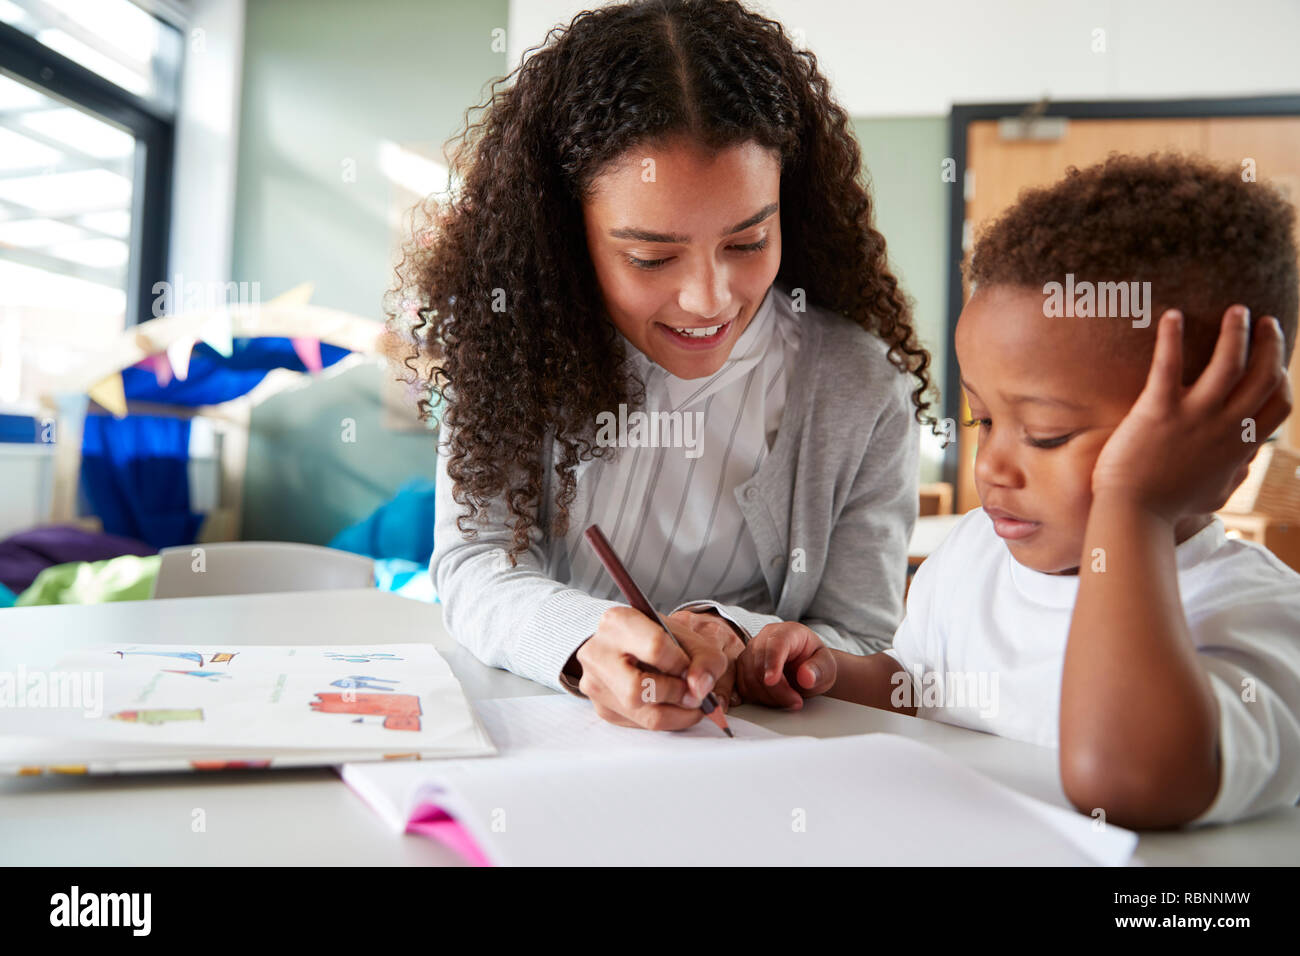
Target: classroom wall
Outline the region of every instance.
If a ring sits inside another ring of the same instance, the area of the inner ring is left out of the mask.
[[[858,117],[946,115],[953,103],[1032,101],[1048,95],[1055,100],[1131,99],[1245,95],[1290,92],[1300,87],[1300,58],[1295,55],[1296,38],[1300,35],[1300,4],[1292,0],[1139,0],[908,0],[741,0],[748,7],[778,21],[814,53],[847,112]],[[516,0],[510,4],[509,50],[512,64],[554,24],[568,23],[579,10],[602,6],[613,0]]]
[[[352,0],[247,0],[234,232],[233,280],[259,283],[263,301],[308,280],[316,283],[312,303],[382,320],[382,299],[391,281],[390,182],[380,161],[387,144],[427,143],[437,148],[458,132],[466,108],[481,101],[484,84],[507,72],[505,51],[493,48],[493,32],[507,23],[507,0],[386,0],[381,9]],[[431,435],[389,432],[382,427],[379,368],[366,366],[270,399],[253,411],[242,537],[323,543],[390,497],[407,478],[433,475],[436,448]]]
[[[194,0],[191,7],[177,118],[168,262],[168,274],[173,280],[224,283],[230,279],[240,115],[240,97],[246,0]]]
[[[861,148],[866,181],[875,205],[876,228],[885,238],[891,267],[913,303],[915,326],[920,343],[931,351],[931,377],[937,388],[943,384],[947,356],[946,297],[948,189],[955,187],[942,181],[941,164],[948,152],[948,122],[946,117],[890,118],[853,118],[853,130]],[[937,440],[922,428],[921,483],[940,481],[942,474],[942,452]],[[931,411],[941,416],[941,401]]]

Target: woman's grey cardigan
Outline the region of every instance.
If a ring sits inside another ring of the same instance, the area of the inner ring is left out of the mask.
[[[802,316],[801,342],[788,380],[786,404],[774,446],[755,476],[733,489],[761,561],[770,601],[762,608],[723,606],[700,594],[683,605],[708,603],[752,635],[773,621],[800,621],[816,632],[828,646],[863,655],[889,646],[902,616],[907,548],[918,510],[919,429],[909,396],[917,381],[888,362],[884,341],[841,316],[812,305]],[[440,449],[437,478],[435,544],[430,569],[449,632],[483,661],[556,689],[565,689],[560,673],[572,653],[595,631],[601,614],[615,604],[556,581],[548,564],[550,508],[553,502],[553,460],[545,462],[544,509],[528,550],[512,569],[502,558],[510,539],[500,499],[491,503],[490,522],[473,540],[464,540],[455,523],[462,510],[452,497],[445,456]]]

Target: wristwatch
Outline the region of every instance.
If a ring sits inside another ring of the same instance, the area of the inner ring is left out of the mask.
[[[577,650],[575,650],[566,662],[559,676],[560,685],[573,694],[587,700],[587,695],[579,689],[579,683],[581,676],[581,667],[576,658]]]

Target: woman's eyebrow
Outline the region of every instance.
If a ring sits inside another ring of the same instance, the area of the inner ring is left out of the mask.
[[[683,234],[673,233],[661,233],[638,227],[620,227],[609,231],[609,235],[613,238],[644,242],[658,243],[687,244],[691,242],[691,237]],[[748,218],[730,229],[720,233],[720,238],[746,230],[763,221],[775,213],[779,207],[779,203],[774,202],[764,207]]]

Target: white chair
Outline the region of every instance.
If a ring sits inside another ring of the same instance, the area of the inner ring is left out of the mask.
[[[340,550],[302,543],[252,541],[187,545],[163,549],[160,553],[161,559],[152,597],[163,598],[361,588],[374,586],[374,566],[371,558]]]

